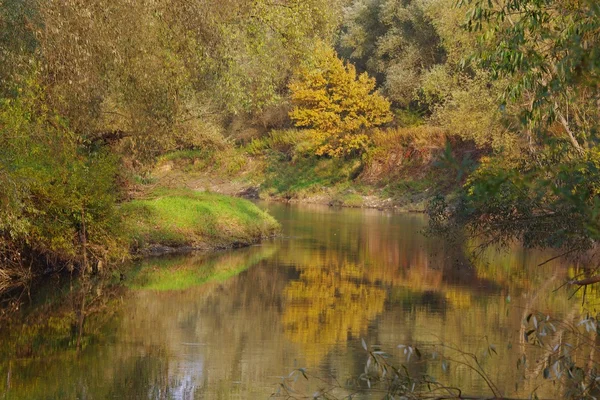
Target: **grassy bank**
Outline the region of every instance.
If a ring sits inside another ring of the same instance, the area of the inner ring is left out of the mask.
[[[122,204],[120,208],[125,232],[134,252],[143,253],[173,249],[198,249],[205,250],[236,247],[252,244],[277,232],[279,225],[272,217],[247,200],[212,193],[198,192],[187,189],[160,189],[149,194],[146,198],[135,200]]]
[[[438,128],[427,126],[382,130],[373,135],[371,146],[360,156],[345,158],[321,157],[301,151],[302,143],[298,132],[293,130],[271,133],[268,137],[252,141],[246,145],[228,149],[227,157],[217,154],[178,152],[168,154],[160,160],[150,179],[161,186],[186,187],[195,190],[208,190],[235,196],[250,196],[279,201],[326,204],[345,207],[392,208],[408,211],[423,211],[429,199],[438,194],[447,195],[461,186],[465,178],[477,163],[478,155],[471,143],[448,137],[446,133]]]

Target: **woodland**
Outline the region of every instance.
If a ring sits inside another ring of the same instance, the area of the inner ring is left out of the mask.
[[[150,244],[215,248],[250,243],[277,232],[277,223],[250,204],[191,187],[189,176],[241,183],[246,192],[265,199],[307,201],[318,198],[332,205],[368,206],[364,198],[375,198],[375,207],[418,204],[429,216],[432,232],[455,237],[457,231],[479,237],[485,244],[509,244],[516,240],[529,247],[558,249],[562,255],[590,257],[600,236],[600,148],[598,144],[600,104],[600,4],[593,0],[283,0],[59,0],[2,0],[0,6],[0,290],[7,290],[51,271],[101,271],[119,265]],[[179,214],[188,201],[202,201],[206,208],[179,221],[178,233],[147,228]],[[233,226],[234,236],[218,237],[218,225],[225,220]],[[173,184],[161,179],[160,170],[167,170]],[[208,228],[200,233],[191,221]]]
[[[600,2],[587,0],[0,0],[0,319],[19,307],[13,296],[31,296],[38,283],[60,276],[79,276],[81,292],[69,294],[79,309],[40,324],[14,324],[7,354],[21,360],[55,336],[70,349],[85,350],[102,318],[83,320],[97,308],[114,306],[124,289],[110,289],[112,297],[101,297],[102,276],[161,294],[155,298],[131,295],[129,299],[151,314],[155,308],[173,320],[168,329],[177,330],[176,314],[165,305],[190,301],[184,290],[194,286],[198,298],[231,290],[214,308],[233,315],[246,296],[260,291],[237,275],[276,253],[266,247],[209,259],[207,271],[198,271],[195,257],[173,273],[169,259],[135,273],[122,267],[146,255],[199,250],[202,260],[208,251],[248,246],[279,234],[282,225],[248,199],[420,212],[427,214],[427,235],[447,239],[450,250],[470,241],[482,252],[492,247],[509,249],[510,259],[492,268],[473,260],[468,277],[479,289],[524,291],[534,287],[528,280],[503,280],[521,274],[514,245],[553,252],[538,265],[565,258],[579,267],[565,269],[578,300],[597,299],[600,223]],[[435,326],[443,327],[452,316],[455,337],[465,325],[482,334],[502,312],[509,313],[510,296],[500,305],[454,284],[461,272],[452,261],[467,263],[465,255],[427,256],[408,233],[399,249],[392,234],[364,225],[365,234],[355,241],[353,227],[321,226],[322,214],[314,214],[313,235],[324,235],[330,254],[319,248],[306,255],[292,244],[277,256],[282,265],[297,264],[296,279],[282,270],[253,269],[247,274],[266,288],[272,282],[283,293],[269,305],[277,316],[273,323],[266,312],[253,312],[251,321],[235,322],[253,338],[255,319],[264,319],[263,327],[282,325],[290,342],[304,346],[316,366],[341,342],[366,334],[371,323],[393,306],[429,319],[431,302],[447,305],[447,313],[432,313]],[[591,310],[577,324],[533,312],[529,301],[513,322],[522,327],[522,344],[533,344],[547,356],[534,373],[562,383],[564,398],[596,398],[600,379],[594,357],[600,328]],[[404,398],[465,398],[460,391],[414,393],[415,381],[401,370],[392,368],[386,354],[360,339],[368,358],[362,385],[383,381],[386,395]],[[469,375],[480,374],[495,399],[502,395],[474,356],[455,348]],[[573,356],[562,338],[574,338],[590,358]],[[210,314],[208,327],[197,327],[211,332],[222,328],[221,314]],[[8,394],[13,361],[0,365]],[[349,258],[351,245],[366,251],[368,260]],[[526,371],[525,351],[509,358]],[[490,369],[502,380],[508,374],[499,362]],[[540,287],[553,280],[538,273],[533,281]],[[407,363],[418,348],[403,344]],[[464,310],[477,308],[479,315],[466,321]],[[287,379],[307,378],[304,369],[294,371]],[[390,322],[385,331],[396,340],[397,326]],[[438,383],[424,378],[417,387],[438,387]],[[246,336],[227,331],[243,348]],[[551,329],[561,341],[552,347],[548,339]],[[125,380],[118,392],[134,391]],[[348,213],[357,226],[364,218]],[[388,269],[368,269],[373,262]],[[498,349],[488,344],[487,357]],[[142,325],[144,335],[156,328]],[[440,363],[442,377],[449,365]],[[414,270],[394,270],[412,264]],[[489,337],[502,337],[500,328]]]

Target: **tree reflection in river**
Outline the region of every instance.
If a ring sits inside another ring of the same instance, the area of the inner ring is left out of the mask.
[[[314,262],[301,268],[300,280],[290,281],[285,290],[286,305],[283,320],[286,333],[292,342],[301,344],[304,355],[311,366],[318,365],[334,346],[346,346],[348,338],[357,338],[365,334],[368,323],[383,311],[386,294],[384,290],[375,286],[371,282],[366,281],[361,267],[346,262],[336,265]]]
[[[481,356],[481,364],[503,393],[524,398],[541,382],[540,369],[533,360],[544,355],[522,342],[522,320],[533,309],[571,318],[580,305],[568,300],[568,291],[551,292],[568,276],[569,269],[555,262],[536,267],[550,255],[517,249],[502,253],[491,252],[472,265],[461,250],[419,234],[425,223],[423,216],[364,210],[336,210],[318,207],[292,207],[272,204],[265,206],[282,222],[286,236],[260,246],[209,256],[195,256],[150,260],[127,274],[126,287],[120,288],[108,318],[99,312],[85,323],[84,345],[79,355],[73,349],[72,335],[58,323],[60,315],[73,315],[76,305],[53,303],[37,304],[23,323],[0,328],[1,374],[10,379],[0,379],[0,396],[11,399],[90,399],[121,398],[230,399],[267,398],[275,388],[280,376],[303,366],[333,384],[332,374],[340,381],[361,374],[366,357],[360,339],[392,351],[396,360],[406,359],[397,344],[417,345],[427,351],[436,343],[451,343],[478,354],[490,343],[495,344],[499,356]],[[475,395],[490,393],[483,381],[470,369],[455,365],[445,372],[438,360],[411,360],[408,367],[412,373],[434,375]],[[64,329],[55,342],[46,329],[35,329],[36,324]],[[524,352],[532,362],[524,368],[516,369],[517,360]],[[556,395],[551,388],[538,390],[539,395]]]

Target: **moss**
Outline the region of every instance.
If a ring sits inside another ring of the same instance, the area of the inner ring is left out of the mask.
[[[197,192],[187,189],[160,189],[152,193],[146,199],[133,201],[123,204],[120,209],[126,234],[133,248],[137,250],[143,250],[153,246],[205,248],[218,248],[252,244],[274,234],[278,229],[278,224],[272,217],[247,200],[210,193]]]

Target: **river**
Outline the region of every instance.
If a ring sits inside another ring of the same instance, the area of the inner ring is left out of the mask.
[[[552,255],[513,247],[508,251],[488,251],[471,263],[461,246],[421,235],[427,221],[423,215],[386,211],[261,204],[282,223],[283,235],[257,246],[209,255],[192,255],[149,259],[114,277],[111,284],[94,283],[81,338],[76,330],[79,307],[76,282],[64,277],[40,290],[11,322],[0,328],[0,399],[266,399],[277,390],[282,378],[297,368],[305,368],[310,379],[286,380],[300,394],[341,385],[363,373],[367,355],[362,341],[372,349],[374,344],[392,355],[391,362],[405,364],[411,375],[431,375],[472,395],[491,395],[490,387],[475,369],[461,363],[469,357],[450,348],[476,355],[485,375],[503,395],[527,398],[535,388],[540,396],[554,397],[556,388],[542,378],[536,359],[545,355],[523,341],[524,319],[533,311],[569,318],[581,311],[581,293],[566,289],[556,290],[576,268],[556,261],[537,266]],[[420,349],[421,358],[409,352],[399,344]],[[342,396],[343,391],[333,389],[332,395]],[[82,348],[75,349],[78,336]],[[519,362],[525,353],[528,363]]]

